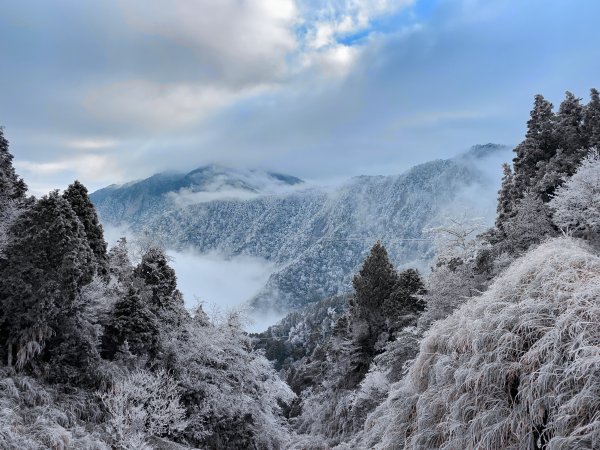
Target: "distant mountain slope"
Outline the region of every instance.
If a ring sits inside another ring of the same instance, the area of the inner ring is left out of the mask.
[[[159,174],[139,182],[100,190],[91,195],[105,225],[129,224],[134,230],[147,226],[165,238],[168,245],[178,249],[192,247],[201,252],[218,251],[227,256],[248,255],[263,257],[277,264],[279,268],[271,276],[267,284],[253,300],[253,304],[281,309],[296,307],[347,291],[353,274],[369,249],[378,238],[384,242],[395,264],[426,269],[432,254],[431,242],[424,240],[423,230],[441,223],[446,216],[482,215],[491,220],[495,209],[495,199],[500,177],[499,171],[490,177],[487,167],[492,159],[501,158],[508,160],[510,155],[507,147],[489,144],[475,147],[461,157],[424,163],[398,176],[362,176],[354,178],[333,191],[305,186],[298,178],[283,175],[208,167],[185,174]]]
[[[195,202],[193,195],[211,193],[212,197],[205,196],[204,200],[230,198],[245,194],[249,197],[260,194],[268,193],[281,188],[301,185],[304,181],[293,176],[269,172],[263,172],[248,170],[238,170],[212,165],[199,168],[186,174],[182,173],[167,172],[156,174],[146,179],[127,183],[123,185],[112,185],[94,192],[91,197],[102,215],[110,223],[118,223],[122,222],[133,223],[144,220],[148,214],[152,215],[163,208],[168,208],[177,199],[181,200],[188,199],[191,203]],[[169,194],[178,194],[178,198]],[[200,195],[196,200],[203,200]]]

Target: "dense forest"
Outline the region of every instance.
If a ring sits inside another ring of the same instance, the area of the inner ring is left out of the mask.
[[[127,242],[124,238],[109,250],[87,188],[76,180],[64,192],[54,191],[41,198],[28,197],[26,184],[15,172],[7,139],[0,128],[0,449],[345,449],[600,449],[600,118],[600,93],[593,88],[587,105],[568,91],[558,110],[540,95],[536,96],[524,139],[515,149],[512,165],[505,164],[495,226],[486,230],[464,217],[427,231],[435,239],[438,257],[427,275],[411,268],[399,271],[391,264],[383,242],[376,242],[353,279],[353,292],[300,309],[262,334],[248,335],[240,311],[209,318],[201,307],[188,312],[165,250],[151,241]]]

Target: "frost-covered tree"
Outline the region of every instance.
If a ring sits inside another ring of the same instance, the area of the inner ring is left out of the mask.
[[[541,95],[536,95],[534,101],[534,105],[527,123],[528,130],[524,141],[519,144],[514,150],[516,155],[513,161],[514,175],[514,195],[516,199],[521,198],[528,189],[536,184],[537,178],[538,162],[548,161],[555,154],[557,141],[555,129],[556,119],[553,109],[553,105]]]
[[[416,325],[416,321],[421,313],[425,308],[425,302],[422,297],[425,293],[425,287],[423,279],[417,270],[413,269],[407,269],[399,273],[397,282],[392,293],[383,303],[382,308],[387,327],[387,332],[391,334],[408,326]]]
[[[561,229],[579,234],[600,233],[600,154],[595,149],[584,159],[574,175],[566,180],[564,185],[558,188],[549,205],[553,212],[553,221]]]
[[[10,231],[13,224],[17,217],[22,213],[23,209],[18,202],[11,200],[6,200],[4,201],[0,200],[2,203],[0,207],[0,259],[4,258],[4,252],[6,247],[9,243],[11,238]]]
[[[0,126],[0,199],[9,200],[22,200],[25,198],[27,187],[24,181],[16,174],[12,163],[13,157],[9,150],[9,143],[4,134],[4,129]]]
[[[389,351],[388,356],[414,355],[417,349],[415,339],[405,339],[407,327],[415,325],[425,306],[422,296],[424,292],[424,284],[417,270],[411,269],[398,273],[388,259],[386,249],[378,241],[372,249],[359,272],[354,278],[355,294],[350,298],[348,311],[339,318],[330,336],[323,344],[316,347],[312,355],[301,360],[302,367],[297,366],[288,372],[291,385],[300,391],[301,397],[294,412],[296,429],[301,433],[320,437],[325,446],[335,445],[348,439],[361,428],[369,412],[377,406],[384,396],[385,387],[390,384],[392,367],[388,366],[389,359],[375,368],[372,364]],[[404,359],[393,368],[403,367]]]
[[[425,312],[419,317],[419,327],[426,330],[432,322],[446,317],[471,297],[478,295],[485,288],[487,281],[487,274],[478,266],[482,265],[480,261],[482,255],[489,251],[489,247],[479,235],[483,228],[481,220],[477,218],[463,218],[449,218],[445,224],[428,230],[436,244],[437,258],[430,274],[426,282],[426,294],[422,297],[426,304]]]
[[[181,293],[177,288],[177,280],[175,272],[169,265],[164,251],[158,248],[152,248],[144,254],[141,261],[134,270],[134,275],[143,281],[150,291],[147,301],[150,309],[157,318],[161,324],[167,327],[179,326],[188,316],[187,312],[184,307],[183,297]]]
[[[126,450],[134,449],[149,450],[153,448],[147,440],[151,437],[170,436],[186,427],[185,414],[185,408],[181,405],[180,390],[176,381],[172,376],[163,370],[153,373],[143,370],[138,370],[126,375],[123,379],[119,380],[107,391],[99,394],[102,403],[108,415],[107,429],[115,446],[119,449]]]
[[[584,107],[581,103],[581,99],[576,97],[573,93],[566,91],[565,98],[561,103],[556,118],[557,146],[567,152],[571,152],[586,147],[588,143],[584,133]]]
[[[526,250],[531,246],[539,243],[549,236],[557,235],[552,221],[550,209],[535,192],[529,191],[525,195],[516,205],[516,212],[514,216],[504,224],[506,238],[501,245],[502,248],[510,253],[518,253]]]
[[[371,357],[374,356],[375,346],[381,333],[386,331],[386,320],[383,309],[383,305],[393,292],[399,280],[398,273],[389,260],[387,252],[381,242],[377,242],[372,248],[359,271],[353,279],[354,295],[349,302],[350,329],[353,339],[360,348],[362,352]]]
[[[98,218],[96,211],[88,195],[87,189],[83,184],[76,180],[64,191],[63,196],[70,204],[73,210],[83,225],[88,241],[89,245],[93,252],[98,266],[99,273],[103,274],[107,274],[108,268],[107,245],[104,239],[103,230]]]
[[[144,302],[140,293],[134,286],[130,286],[129,290],[126,295],[115,303],[105,328],[102,343],[103,355],[108,358],[114,358],[121,347],[126,341],[130,352],[136,355],[153,357],[157,355],[160,343],[157,319]]]
[[[172,334],[165,344],[165,351],[181,388],[182,402],[187,411],[188,425],[183,431],[183,436],[187,441],[203,448],[250,448],[273,449],[286,448],[288,436],[281,413],[281,407],[293,399],[294,395],[287,385],[281,380],[261,353],[252,350],[251,341],[240,325],[239,314],[233,313],[221,324],[209,326],[191,321],[185,324],[185,333]]]
[[[495,226],[499,231],[503,231],[503,224],[510,216],[515,202],[514,199],[514,178],[512,169],[510,165],[505,162],[502,167],[503,169],[503,175],[500,189],[498,193],[497,215],[496,216]]]
[[[22,179],[16,174],[12,163],[13,157],[9,150],[9,144],[4,136],[2,127],[0,127],[0,258],[2,258],[5,247],[8,245],[10,238],[10,229],[12,224],[23,210],[26,202],[25,194],[26,196],[27,187]]]
[[[420,350],[406,377],[391,388],[386,401],[369,416],[363,431],[349,448],[408,449],[512,449],[516,450],[597,448],[600,428],[600,377],[597,345],[600,339],[600,310],[597,299],[600,294],[600,260],[593,250],[573,239],[561,238],[544,243],[517,260],[493,284],[485,294],[468,302],[448,318],[433,325],[421,344]]]
[[[572,175],[587,152],[588,137],[584,131],[584,108],[580,103],[580,99],[567,91],[565,100],[561,103],[556,120],[557,149],[554,155],[548,160],[538,161],[538,173],[536,183],[534,188],[543,201],[547,202],[556,188],[563,182],[564,177]]]
[[[584,112],[584,130],[588,141],[587,144],[590,147],[600,148],[600,92],[596,89],[592,88],[590,94],[590,101],[586,106]]]
[[[513,203],[524,197],[527,192],[533,190],[544,202],[548,202],[553,192],[563,181],[564,177],[571,176],[587,152],[588,148],[598,140],[598,131],[600,127],[600,102],[596,90],[592,88],[592,97],[588,105],[583,106],[580,99],[574,96],[571,92],[567,92],[556,115],[552,110],[552,105],[540,96],[536,96],[525,140],[515,148],[514,171],[514,182]]]
[[[69,347],[76,351],[82,340],[77,325],[69,322],[68,327],[65,321],[77,321],[83,306],[80,301],[81,288],[92,280],[94,270],[93,257],[83,227],[67,201],[55,191],[42,198],[16,220],[11,229],[12,239],[6,250],[6,258],[0,263],[1,347],[4,360],[11,364],[16,360],[18,367],[22,367],[45,348],[46,342],[52,339],[54,344]],[[79,361],[83,369],[86,365],[85,361]]]
[[[123,297],[128,291],[133,279],[133,272],[134,268],[129,256],[128,245],[126,238],[122,237],[117,242],[108,252],[108,263],[109,285],[117,297]]]

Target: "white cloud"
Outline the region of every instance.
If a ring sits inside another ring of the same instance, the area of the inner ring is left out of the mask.
[[[340,45],[330,46],[322,50],[305,55],[303,63],[303,68],[316,68],[320,74],[330,77],[343,77],[348,74],[357,60],[360,54],[360,48],[339,44]]]
[[[350,45],[339,42],[343,37],[369,28],[375,19],[408,7],[415,0],[350,0],[313,4],[304,0],[254,0],[250,1],[228,0],[160,0],[149,2],[138,0],[124,0],[118,4],[128,26],[138,34],[159,36],[177,45],[191,49],[199,68],[196,76],[184,81],[152,80],[148,77],[119,81],[92,88],[82,102],[93,117],[105,123],[131,124],[133,128],[163,132],[197,124],[249,96],[272,92],[304,77],[307,70],[320,77],[339,79],[349,74],[356,63],[362,46],[357,43]],[[100,142],[74,142],[82,148],[100,148]]]
[[[178,282],[178,286],[184,296],[186,307],[193,308],[199,301],[204,302],[204,307],[210,314],[212,306],[218,307],[222,312],[242,307],[265,285],[271,273],[275,270],[275,266],[262,258],[243,256],[226,258],[217,253],[211,253],[201,254],[192,250],[180,252],[171,251],[167,252],[173,259],[170,264],[176,271]],[[281,318],[281,313],[277,315],[256,311],[251,314],[252,323],[246,327],[252,331],[262,331]]]
[[[192,48],[200,60],[219,72],[220,76],[243,83],[260,83],[282,74],[286,67],[285,57],[298,46],[293,28],[299,18],[297,9],[293,0],[254,0],[250,1],[228,0],[157,0],[150,2],[142,0],[127,0],[120,3],[129,24],[139,31],[162,36]]]
[[[67,172],[73,173],[78,177],[89,180],[98,181],[105,181],[114,180],[116,177],[121,178],[120,169],[116,160],[109,155],[85,154],[53,162],[36,162],[20,160],[15,160],[14,164],[17,169],[23,171],[33,174],[34,179],[40,175],[49,175]]]
[[[184,188],[176,192],[171,192],[167,194],[174,204],[182,208],[191,205],[219,200],[249,200],[266,195],[287,195],[300,190],[305,190],[313,188],[305,183],[290,185],[261,171],[241,169],[220,168],[214,165],[213,169],[224,173],[212,175],[212,182],[201,186],[201,190]]]
[[[95,150],[114,147],[118,144],[117,140],[106,138],[78,138],[76,139],[69,139],[64,141],[65,146],[73,149],[80,150]]]
[[[86,109],[95,116],[110,121],[132,123],[138,126],[160,130],[169,130],[195,123],[225,107],[235,101],[247,96],[255,95],[269,88],[265,85],[257,85],[245,88],[238,88],[212,85],[205,83],[158,83],[142,80],[134,80],[125,82],[114,83],[100,88],[90,93],[84,102]]]
[[[187,189],[182,189],[176,193],[169,193],[168,195],[177,206],[182,208],[188,206],[201,203],[206,203],[217,200],[249,200],[257,197],[261,194],[243,189],[225,189],[214,191],[203,191],[197,192]]]
[[[330,1],[323,3],[319,2],[317,7],[312,1],[305,1],[307,36],[307,45],[313,49],[319,49],[329,46],[336,46],[340,38],[369,28],[374,20],[383,16],[397,12],[414,4],[416,0],[344,0],[340,1]]]

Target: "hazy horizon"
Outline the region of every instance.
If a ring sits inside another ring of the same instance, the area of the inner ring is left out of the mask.
[[[185,170],[211,163],[272,170],[308,179],[328,180],[364,174],[397,173],[423,161],[453,156],[476,144],[491,142],[513,144],[521,140],[534,95],[541,92],[557,106],[568,89],[586,101],[600,71],[595,43],[600,36],[596,21],[600,6],[592,2],[522,2],[499,0],[383,0],[315,2],[311,0],[208,1],[161,0],[149,6],[146,2],[110,0],[91,4],[65,0],[50,3],[1,1],[0,46],[5,69],[0,74],[0,120],[15,156],[15,165],[37,195],[66,185],[77,178],[92,191],[110,184],[143,178],[164,170]],[[562,25],[566,22],[578,23],[576,32]]]

